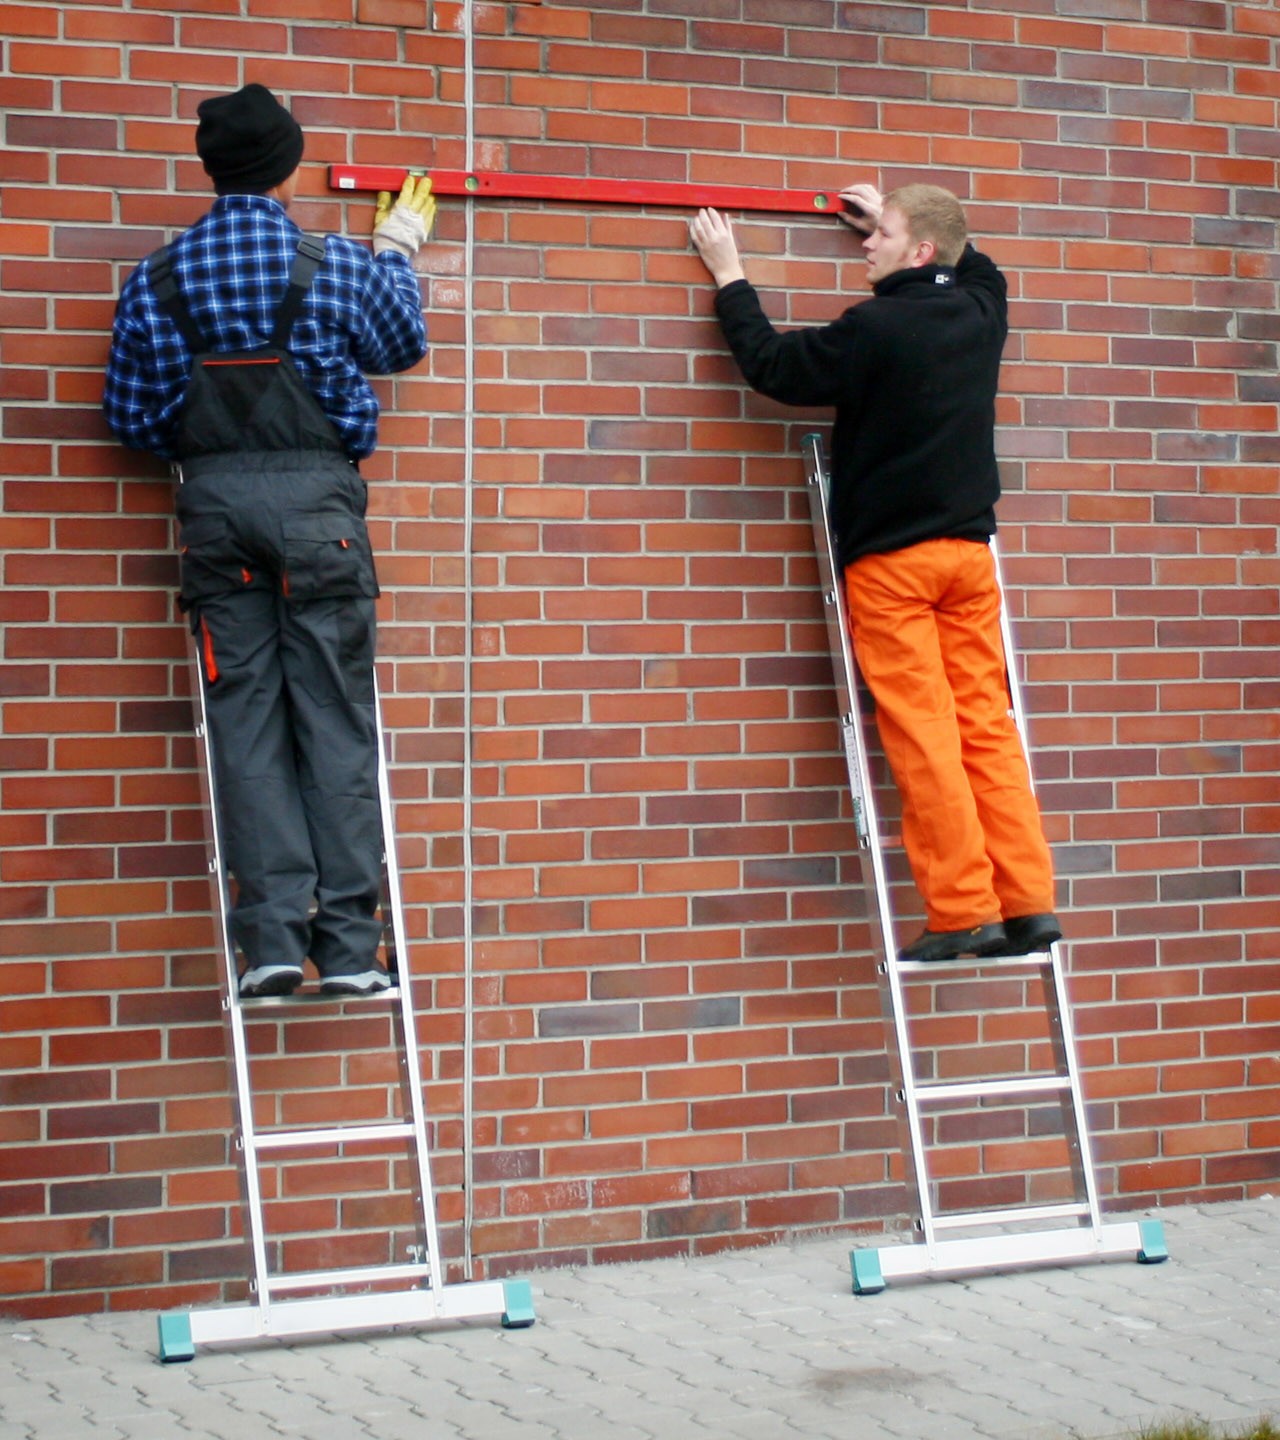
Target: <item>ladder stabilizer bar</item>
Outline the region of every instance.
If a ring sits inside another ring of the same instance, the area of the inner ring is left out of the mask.
[[[1148,1220],[1073,1229],[944,1240],[934,1244],[897,1245],[851,1252],[855,1294],[876,1293],[890,1279],[934,1277],[975,1273],[990,1270],[1136,1256],[1140,1263],[1158,1263],[1167,1257],[1160,1222]]]

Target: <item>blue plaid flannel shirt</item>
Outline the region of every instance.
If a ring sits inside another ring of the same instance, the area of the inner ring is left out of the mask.
[[[378,404],[364,372],[381,375],[407,370],[427,353],[420,288],[408,260],[394,251],[375,258],[366,247],[339,236],[328,236],[325,257],[295,323],[289,348],[300,374],[336,428],[351,459],[361,459],[375,449]],[[301,233],[276,200],[260,195],[234,194],[217,198],[210,211],[170,245],[175,277],[196,324],[212,350],[250,349],[267,343]],[[126,280],[117,308],[102,405],[112,431],[127,446],[172,458],[178,418],[192,359],[169,314],[160,309],[141,264]]]

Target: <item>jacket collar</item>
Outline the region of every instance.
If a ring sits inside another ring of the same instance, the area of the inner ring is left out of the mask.
[[[905,268],[892,273],[873,285],[873,292],[878,298],[915,285],[923,285],[936,289],[952,288],[955,284],[955,267],[932,264],[927,266]]]
[[[255,193],[231,192],[215,198],[212,209],[219,212],[236,211],[258,211],[268,214],[275,213],[282,216],[287,213],[282,203],[273,197]]]

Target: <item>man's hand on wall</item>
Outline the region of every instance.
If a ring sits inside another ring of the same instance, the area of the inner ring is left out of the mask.
[[[690,225],[690,233],[694,244],[718,288],[745,277],[731,227],[727,219],[713,209],[701,209]]]

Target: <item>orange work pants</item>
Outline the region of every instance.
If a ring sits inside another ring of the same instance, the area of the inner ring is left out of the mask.
[[[1052,862],[1033,792],[1024,749],[1012,717],[1000,625],[1000,595],[989,545],[948,538],[923,542],[899,551],[862,557],[845,568],[845,587],[856,659],[875,700],[881,742],[902,797],[904,843],[931,930],[956,931],[1008,917],[1050,912],[1055,908]]]

